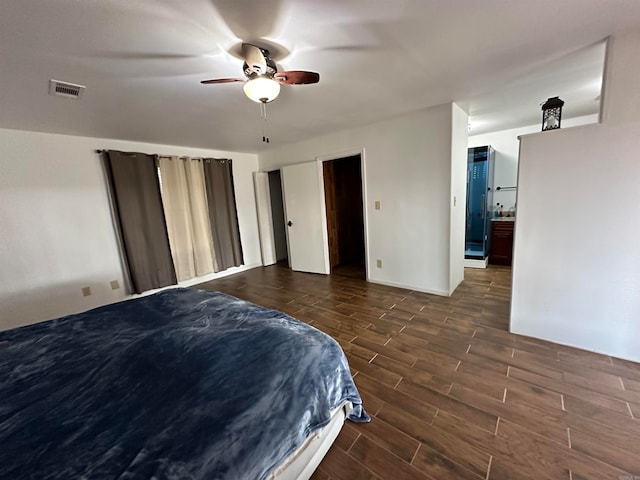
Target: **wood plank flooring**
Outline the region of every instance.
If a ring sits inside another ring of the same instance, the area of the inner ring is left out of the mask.
[[[291,315],[335,337],[345,351],[365,407],[372,417],[371,424],[346,423],[338,438],[312,478],[316,480],[398,479],[594,479],[628,480],[640,478],[640,364],[508,333],[511,273],[509,268],[467,269],[464,282],[450,298],[368,283],[347,271],[345,275],[326,276],[296,273],[278,265],[252,270],[199,285],[203,289],[218,290]]]

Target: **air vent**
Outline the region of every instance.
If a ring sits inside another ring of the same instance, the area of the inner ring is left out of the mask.
[[[69,98],[79,99],[83,92],[86,87],[81,85],[74,84],[66,82],[62,82],[57,80],[51,79],[49,86],[49,94]]]

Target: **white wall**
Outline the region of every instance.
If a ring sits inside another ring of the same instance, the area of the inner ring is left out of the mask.
[[[539,132],[542,124],[536,124],[478,135],[468,137],[468,148],[490,145],[495,149],[495,166],[494,183],[495,187],[517,186],[519,145],[518,136]],[[501,203],[507,211],[516,205],[517,190],[509,190],[505,191],[494,191],[492,208],[497,203]],[[598,115],[589,115],[562,120],[562,129],[580,125],[598,123]]]
[[[284,165],[312,161],[318,157],[341,156],[365,149],[363,179],[366,203],[368,255],[367,266],[369,281],[376,282],[444,295],[448,295],[450,288],[450,212],[452,125],[452,105],[446,104],[367,126],[320,137],[296,144],[275,148],[260,154],[260,168],[264,171],[276,169]],[[374,210],[374,201],[381,201],[381,210]],[[376,268],[376,259],[382,259],[383,269]]]
[[[522,138],[521,143],[517,220],[515,233],[511,330],[517,333],[541,338],[640,362],[640,190],[637,185],[640,174],[640,123],[629,111],[640,111],[640,97],[637,93],[640,58],[636,53],[640,38],[639,30],[614,37],[605,73],[604,115],[602,124],[534,134]]]
[[[456,105],[452,104],[451,178],[450,215],[450,268],[449,293],[451,294],[464,279],[464,264],[466,213],[466,196],[467,146],[468,140],[467,135],[468,115]]]
[[[261,264],[252,176],[258,165],[257,155],[161,145],[0,129],[0,297],[0,330],[77,312],[123,299],[126,295],[125,289],[111,290],[109,282],[115,280],[124,285],[118,245],[114,231],[100,155],[94,150],[106,148],[149,153],[223,157],[232,158],[241,237],[246,267],[252,267]],[[83,298],[80,288],[90,286],[93,294]],[[203,281],[217,276],[211,275],[198,280]]]
[[[638,53],[638,45],[640,45],[640,29],[635,29],[611,37],[608,42],[605,72],[602,112],[603,116],[602,121],[610,124],[633,123],[638,121],[638,110],[640,103],[640,60]]]

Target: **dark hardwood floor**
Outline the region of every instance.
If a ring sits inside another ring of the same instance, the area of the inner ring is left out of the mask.
[[[343,346],[372,423],[363,424],[346,423],[337,440],[312,478],[316,480],[401,479],[599,479],[623,480],[640,479],[640,364],[508,333],[511,269],[504,267],[465,271],[465,282],[448,298],[368,283],[351,275],[325,276],[292,272],[280,265],[252,270],[203,284],[198,287],[218,290],[289,314],[329,334]]]

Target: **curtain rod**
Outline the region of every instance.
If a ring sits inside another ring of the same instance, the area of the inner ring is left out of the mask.
[[[149,154],[147,155],[154,156],[157,158],[167,158],[172,159],[170,158],[176,157],[180,159],[186,159],[190,158],[196,160],[204,160],[227,161],[232,159],[225,158],[203,157],[199,157],[177,156],[164,155],[154,154]],[[98,149],[94,152],[99,154],[106,153],[110,150],[102,149]],[[130,152],[119,152],[128,155],[135,155],[134,153]]]
[[[197,157],[179,156],[159,155],[155,154],[154,156],[157,158],[166,158],[170,159],[174,158],[183,159],[188,159],[190,158],[194,160],[202,160],[206,159],[202,157]],[[216,160],[227,160],[225,159],[213,159]]]

